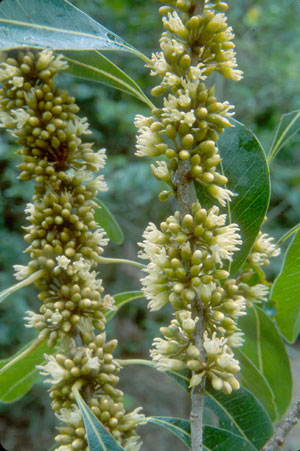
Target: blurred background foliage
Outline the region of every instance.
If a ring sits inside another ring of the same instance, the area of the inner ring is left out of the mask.
[[[236,106],[236,118],[254,130],[267,152],[281,115],[300,108],[300,5],[298,1],[275,2],[271,0],[234,0],[229,11],[229,21],[235,31],[238,62],[244,73],[244,78],[239,84],[216,79],[218,96],[222,100],[228,100]],[[107,147],[108,161],[105,173],[110,190],[101,197],[115,215],[124,231],[126,241],[120,246],[110,244],[104,255],[135,259],[143,231],[150,220],[158,224],[174,206],[171,202],[161,204],[157,197],[161,187],[151,174],[149,162],[135,157],[135,128],[132,122],[136,113],[148,115],[148,108],[134,98],[99,85],[62,74],[56,82],[76,97],[82,116],[86,116],[90,122],[96,149]],[[3,130],[0,136],[0,280],[2,289],[14,283],[12,264],[25,264],[28,258],[22,252],[26,246],[23,240],[24,207],[32,195],[32,185],[18,182],[16,146]],[[134,0],[74,0],[73,3],[147,55],[157,50],[161,24],[156,1]],[[40,383],[24,399],[10,406],[0,404],[0,440],[7,450],[28,450],[47,451],[51,446],[54,423],[46,391]],[[272,163],[272,198],[265,230],[278,238],[300,220],[300,166],[299,137],[295,136]],[[156,314],[148,314],[145,300],[137,300],[122,310],[109,326],[109,333],[119,338],[119,353],[124,357],[147,357],[153,337],[159,335],[159,327],[166,322],[171,313],[168,308]],[[124,370],[122,384],[128,394],[126,398],[128,406],[145,405],[147,415],[187,415],[186,397],[172,385],[162,390],[164,377],[135,368]],[[24,327],[23,318],[25,310],[39,308],[34,289],[26,288],[0,305],[1,318],[0,337],[0,358],[7,357],[33,336],[33,331]],[[139,288],[140,273],[132,267],[107,265],[100,270],[107,292],[114,293]],[[155,82],[141,61],[128,55],[110,53],[108,56],[136,81],[148,95]],[[156,451],[172,449],[172,439],[163,433]],[[145,450],[154,449],[151,440],[152,429],[148,426],[145,430]],[[279,257],[269,272],[271,279],[279,269],[281,262]],[[174,445],[178,451],[184,449],[176,439]],[[38,430],[39,434],[38,444],[35,438]],[[24,408],[28,413],[24,418]]]

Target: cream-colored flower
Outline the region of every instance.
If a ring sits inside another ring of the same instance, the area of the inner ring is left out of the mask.
[[[44,365],[39,365],[35,367],[40,370],[40,375],[50,376],[50,378],[46,379],[45,382],[48,382],[52,384],[59,384],[64,378],[67,374],[67,371],[59,365],[55,357],[51,355],[44,354],[44,356],[47,361],[48,362]]]
[[[222,265],[222,260],[227,260],[231,261],[233,253],[239,249],[238,246],[242,244],[242,241],[239,234],[239,229],[238,225],[233,223],[226,226],[220,227],[216,229],[214,237],[212,239],[211,249],[212,255],[216,262]]]

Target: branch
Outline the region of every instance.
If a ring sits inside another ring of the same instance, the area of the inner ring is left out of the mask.
[[[297,424],[300,419],[300,401],[298,401],[292,408],[285,419],[281,422],[276,432],[261,450],[262,451],[275,451],[282,447],[284,443],[286,437],[293,427]]]

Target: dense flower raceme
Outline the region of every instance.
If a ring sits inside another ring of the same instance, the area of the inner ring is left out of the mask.
[[[167,2],[160,8],[164,29],[160,42],[161,51],[151,57],[151,75],[158,75],[162,81],[151,91],[154,96],[163,95],[162,107],[153,109],[151,117],[137,116],[135,122],[138,129],[137,156],[161,157],[151,167],[155,177],[169,185],[170,189],[159,194],[163,202],[172,194],[178,199],[180,210],[160,224],[160,230],[151,222],[144,234],[140,257],[150,260],[142,284],[151,310],[157,310],[170,301],[175,310],[175,318],[168,327],[160,328],[164,338],[156,338],[151,355],[160,370],[172,370],[188,369],[192,371],[190,385],[194,387],[200,383],[205,375],[210,380],[214,388],[228,393],[240,387],[235,375],[239,370],[239,363],[234,358],[232,349],[243,344],[243,336],[237,325],[237,319],[246,313],[246,307],[255,302],[265,301],[269,290],[264,284],[248,285],[253,270],[243,271],[236,279],[230,278],[229,272],[225,269],[242,243],[237,224],[226,224],[226,215],[220,213],[217,203],[223,208],[234,194],[225,187],[228,180],[219,170],[221,159],[218,149],[219,134],[232,125],[229,120],[233,113],[233,107],[227,102],[218,102],[215,96],[215,87],[206,85],[207,79],[214,71],[232,80],[240,80],[242,74],[237,68],[232,31],[223,12],[228,8],[226,2],[218,1],[175,0]],[[212,206],[208,211],[197,202],[192,203],[185,198],[185,205],[182,209],[182,185],[189,185],[193,181],[200,184],[212,198]],[[193,305],[202,302],[205,331],[202,338],[206,357],[202,355],[196,345],[194,333],[198,318],[193,315]],[[264,235],[258,238],[252,258],[256,261],[272,256],[263,244],[270,244]],[[203,3],[203,10],[198,6]]]
[[[93,200],[98,192],[107,189],[102,175],[97,174],[105,165],[105,150],[94,152],[90,143],[83,142],[81,136],[90,134],[87,121],[76,114],[79,110],[74,99],[54,85],[54,78],[58,71],[68,67],[62,58],[46,50],[41,52],[29,51],[13,51],[3,56],[0,71],[1,90],[0,115],[2,126],[8,128],[17,139],[21,147],[18,152],[24,161],[19,165],[21,173],[19,178],[24,181],[33,179],[36,183],[32,203],[28,204],[25,211],[30,225],[26,227],[25,240],[30,244],[26,251],[31,259],[27,266],[15,265],[16,279],[23,281],[22,286],[33,281],[40,291],[39,298],[42,303],[39,313],[27,312],[27,327],[37,328],[40,339],[46,339],[50,347],[60,345],[59,353],[46,357],[48,363],[40,368],[48,377],[53,409],[65,425],[59,428],[59,433],[56,438],[58,451],[79,450],[89,450],[81,416],[75,402],[71,386],[80,381],[82,395],[94,413],[126,450],[138,450],[139,446],[135,429],[144,417],[136,411],[126,414],[123,404],[123,393],[115,387],[118,381],[119,366],[112,354],[116,344],[115,340],[107,342],[105,333],[106,313],[115,308],[113,298],[108,295],[103,296],[103,286],[95,270],[107,241],[104,230],[98,228],[94,218],[94,210],[97,205]],[[101,334],[95,333],[96,328]]]

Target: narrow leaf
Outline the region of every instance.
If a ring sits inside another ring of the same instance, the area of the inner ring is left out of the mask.
[[[126,304],[136,299],[144,298],[144,293],[141,291],[133,291],[129,292],[126,292],[113,295],[113,296],[115,300],[115,305],[117,309],[113,311],[110,311],[105,315],[108,321],[113,318],[119,309]]]
[[[299,296],[300,290],[300,231],[298,231],[289,246],[286,252],[280,273],[273,285],[271,295],[271,299],[275,302],[277,313],[275,320],[282,334],[288,342],[293,343],[295,342],[300,332],[300,300]]]
[[[243,242],[239,251],[234,254],[234,258],[230,270],[233,276],[240,268],[248,256],[259,232],[268,207],[270,192],[269,172],[264,152],[260,143],[252,131],[247,128],[242,124],[232,119],[231,121],[234,126],[226,129],[224,133],[220,135],[220,139],[218,143],[219,150],[222,161],[223,171],[229,181],[227,187],[232,192],[237,194],[227,206],[227,208],[221,208],[222,212],[228,214],[228,219],[229,223],[237,223],[240,228],[240,232]],[[196,183],[196,189],[198,200],[204,207],[209,208],[217,202],[215,201],[200,184]]]
[[[117,244],[121,244],[124,240],[124,236],[123,232],[118,223],[112,214],[104,203],[98,199],[94,200],[97,202],[99,206],[96,210],[94,219],[106,232],[110,240],[111,240]]]
[[[211,388],[206,387],[205,407],[212,409],[217,416],[219,421],[218,427],[232,432],[243,437],[245,440],[249,440],[257,449],[261,449],[273,433],[273,427],[270,418],[265,410],[258,400],[248,391],[244,388],[234,391],[229,395]]]
[[[17,358],[22,354],[26,354],[26,352],[32,345],[35,341],[31,341],[12,357],[11,358],[0,361],[0,401],[4,403],[12,403],[25,395],[30,390],[33,385],[41,379],[41,376],[35,366],[43,363],[44,359],[44,353],[50,354],[54,352],[53,348],[49,349],[45,341],[43,342],[27,355],[20,359]],[[13,360],[17,360],[14,364]]]
[[[104,84],[134,96],[152,108],[152,104],[137,83],[117,66],[99,52],[95,51],[64,51],[64,55],[65,59],[68,63],[69,67],[66,71],[74,76],[76,76]]]
[[[190,426],[190,422],[186,420],[177,418],[169,417],[153,416],[151,417],[147,417],[146,420],[148,423],[152,423],[162,427],[166,429],[178,437],[182,441],[183,441],[189,449],[191,445]]]
[[[278,420],[285,413],[291,401],[292,389],[292,380],[289,359],[283,342],[272,320],[259,308],[248,308],[247,315],[239,319],[239,326],[245,334],[245,342],[242,351],[255,366],[264,376],[274,394],[274,398],[278,412]]]
[[[285,146],[290,139],[300,130],[300,110],[297,110],[283,115],[280,120],[279,124],[276,130],[274,138],[269,154],[268,159],[270,163],[276,156],[279,152],[283,146]]]
[[[91,451],[125,451],[114,438],[95,416],[84,401],[80,395],[77,389],[73,389],[74,396],[79,407],[83,418],[86,431],[88,444]]]
[[[242,385],[248,389],[262,404],[268,413],[272,421],[275,422],[278,417],[278,412],[277,407],[275,401],[275,397],[270,385],[265,377],[243,351],[239,349],[235,349],[234,352],[235,357],[237,358],[240,364],[241,369]]]
[[[139,52],[114,33],[109,30],[94,20],[67,0],[26,0],[26,2],[19,0],[3,0],[0,5],[0,49],[7,49],[23,47],[49,48],[59,50],[69,49],[86,50],[119,50],[129,52],[141,57]]]

